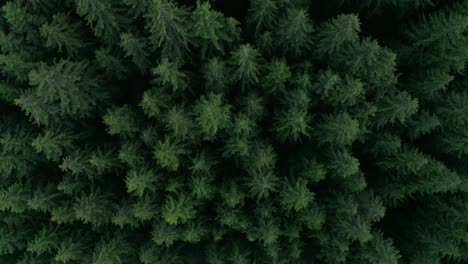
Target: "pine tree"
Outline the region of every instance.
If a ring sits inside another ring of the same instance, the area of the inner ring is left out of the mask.
[[[195,119],[203,135],[205,140],[214,140],[221,129],[222,130],[227,128],[230,121],[230,106],[223,103],[223,99],[221,94],[211,93],[205,96],[202,96],[194,107]]]
[[[338,71],[345,74],[350,74],[362,81],[366,81],[370,89],[381,89],[385,87],[393,87],[397,81],[394,73],[396,65],[396,54],[386,48],[380,47],[377,41],[366,38],[359,42],[351,43],[348,47],[337,52],[337,56],[331,58],[331,66]]]
[[[290,70],[285,60],[283,59],[274,59],[268,66],[268,73],[263,79],[262,85],[263,85],[269,94],[275,93],[280,91],[284,91],[285,85],[288,80],[292,75]]]
[[[122,2],[126,5],[130,7],[130,9],[133,14],[135,18],[141,17],[148,8],[150,4],[150,0],[123,0]]]
[[[203,2],[197,1],[196,8],[192,14],[193,31],[191,34],[195,40],[201,48],[202,59],[204,58],[210,48],[213,48],[220,53],[224,53],[224,49],[222,41],[224,41],[226,37],[221,29],[223,28],[224,20],[222,13],[212,10],[209,2]]]
[[[453,92],[448,94],[445,98],[440,101],[436,108],[436,113],[439,118],[443,124],[450,124],[451,127],[455,128],[465,127],[468,123],[468,119],[465,114],[468,109],[466,104],[464,103],[468,101],[468,96],[466,92]]]
[[[101,226],[108,223],[110,220],[111,212],[112,208],[110,207],[111,201],[107,195],[102,193],[102,191],[96,190],[98,191],[93,191],[88,194],[81,194],[76,200],[73,206],[73,210],[76,218],[84,223],[88,223],[97,226]]]
[[[32,146],[40,153],[44,153],[47,159],[53,161],[58,161],[62,156],[65,151],[69,151],[73,146],[74,140],[76,140],[76,136],[72,135],[71,133],[54,131],[52,130],[46,130],[44,134],[38,137],[32,142]]]
[[[176,138],[182,140],[193,136],[192,132],[194,124],[189,114],[181,106],[175,106],[169,109],[165,117],[166,121],[166,129],[171,132],[172,135]]]
[[[191,187],[192,191],[191,194],[198,200],[207,200],[212,199],[215,193],[215,191],[213,181],[213,177],[210,175],[199,175],[193,177],[191,183]]]
[[[314,199],[314,193],[309,190],[307,186],[307,181],[300,179],[296,179],[292,180],[289,180],[283,187],[280,194],[280,203],[283,208],[288,211],[295,210],[293,211],[298,211],[302,210],[308,206]]]
[[[327,169],[330,173],[332,177],[339,178],[346,178],[351,176],[359,172],[359,164],[360,166],[359,160],[352,156],[350,152],[346,150],[333,150],[327,155],[329,156],[327,164],[325,165]]]
[[[2,178],[8,178],[13,176],[19,178],[23,178],[30,174],[35,166],[40,160],[35,150],[32,148],[31,143],[36,135],[32,129],[24,124],[21,123],[17,124],[6,121],[3,125],[10,128],[0,134],[0,159],[1,163],[0,170],[2,173]]]
[[[57,262],[64,263],[68,263],[72,261],[81,261],[86,258],[87,244],[84,238],[79,239],[69,238],[62,241],[58,247],[57,252],[54,258]]]
[[[157,210],[153,201],[153,197],[149,195],[143,195],[145,196],[139,198],[132,206],[132,213],[138,221],[144,222],[150,220],[155,217]]]
[[[266,142],[255,142],[252,147],[252,150],[246,158],[246,169],[250,171],[267,171],[275,168],[276,162],[278,158],[277,154],[274,149],[272,145]]]
[[[177,6],[171,1],[167,0],[153,0],[149,2],[148,8],[144,14],[148,21],[146,25],[147,28],[151,34],[150,41],[156,47],[161,49],[163,57],[175,60],[182,59],[184,55],[188,52],[188,45],[190,41],[186,26],[188,18],[187,10]]]
[[[256,172],[251,174],[247,180],[245,184],[249,190],[250,194],[258,199],[264,198],[268,198],[270,194],[276,192],[278,188],[278,177],[271,172],[267,171],[265,172]]]
[[[278,2],[271,0],[255,0],[251,2],[249,10],[248,23],[254,25],[255,25],[255,33],[258,33],[266,29],[268,30],[273,28],[276,23],[276,18],[278,10]]]
[[[222,184],[220,195],[223,202],[227,207],[233,208],[244,203],[245,195],[239,185],[241,185],[233,181],[227,181]]]
[[[149,192],[154,192],[156,187],[155,185],[158,179],[154,171],[150,169],[149,170],[140,168],[137,170],[132,170],[128,172],[125,182],[126,182],[127,190],[128,193],[132,193],[138,196],[138,197],[142,197],[144,193]]]
[[[421,16],[419,20],[407,27],[404,33],[411,44],[405,49],[404,58],[406,63],[412,62],[415,65],[426,68],[435,67],[439,69],[460,71],[464,67],[464,63],[467,59],[466,51],[466,36],[464,33],[468,24],[468,19],[464,16],[460,14],[445,14],[442,10],[437,13],[425,16]]]
[[[115,56],[115,54],[111,54],[111,50],[102,48],[95,51],[95,58],[97,66],[101,71],[102,69],[107,77],[122,80],[129,70],[125,66],[122,59]]]
[[[230,83],[226,76],[228,72],[226,62],[217,57],[212,57],[214,58],[210,58],[204,67],[203,75],[204,73],[205,87],[210,91],[217,92],[221,92],[225,91],[228,87]]]
[[[341,105],[345,105],[350,106],[354,105],[361,99],[363,99],[364,91],[363,83],[358,79],[353,78],[349,76],[342,78],[337,74],[329,70],[327,70],[319,75],[317,84],[313,86],[313,90],[316,94],[320,95],[321,99],[326,102],[335,106]]]
[[[58,52],[62,52],[65,51],[69,55],[73,56],[77,53],[79,49],[85,46],[85,43],[81,40],[78,32],[80,28],[80,24],[71,24],[69,16],[60,13],[53,16],[51,22],[42,25],[40,29],[41,36],[42,36],[46,39],[45,46],[48,47],[57,48]]]
[[[278,23],[278,27],[277,34],[276,38],[278,42],[277,44],[280,49],[285,53],[290,54],[297,56],[310,49],[312,44],[311,38],[311,34],[314,32],[314,28],[306,11],[307,10],[301,9],[291,8],[286,11],[285,15]]]
[[[88,67],[88,63],[84,61],[78,62],[74,62],[66,60],[62,60],[49,66],[41,62],[36,69],[30,72],[29,77],[29,81],[30,85],[36,87],[34,93],[40,103],[46,104],[56,104],[59,108],[60,114],[75,117],[83,117],[89,114],[91,110],[98,102],[106,97],[105,93],[99,90],[97,81],[94,77],[92,72]],[[20,101],[16,102],[24,109]],[[48,114],[52,115],[54,112]]]
[[[95,170],[89,161],[89,152],[80,152],[76,151],[62,159],[62,163],[59,167],[62,171],[66,172],[70,172],[74,176],[80,175],[84,175],[90,178],[96,175],[94,175]]]
[[[164,87],[170,90],[174,93],[184,90],[188,87],[188,82],[186,74],[179,70],[179,64],[172,62],[167,59],[163,59],[159,65],[153,70],[153,74],[156,76],[155,83]]]
[[[410,121],[409,122],[408,127],[409,125],[409,136],[412,138],[416,138],[420,136],[429,134],[441,126],[441,123],[439,119],[434,115],[432,115],[426,111],[422,111],[424,112],[421,112]]]
[[[27,90],[29,91],[22,92],[21,96],[14,100],[15,105],[19,106],[29,117],[32,122],[38,125],[48,125],[53,122],[55,116],[59,115],[60,111],[59,107],[54,105],[50,105],[45,102],[40,98],[35,95],[33,90]]]
[[[5,22],[7,22],[12,33],[20,35],[24,35],[27,42],[33,41],[35,39],[39,39],[39,33],[37,29],[42,25],[45,20],[44,16],[31,13],[26,6],[23,5],[19,2],[6,2],[2,7]]]
[[[5,224],[1,224],[3,225],[0,228],[2,235],[0,238],[0,256],[3,257],[8,254],[13,254],[20,251],[24,250],[25,246],[25,241],[20,230],[15,230],[16,228],[9,226]]]
[[[110,38],[115,37],[115,35],[120,29],[119,21],[120,17],[116,13],[116,9],[112,6],[110,1],[106,0],[90,1],[92,0],[75,0],[77,14],[85,18],[87,24],[91,26],[96,36],[104,38]]]
[[[96,246],[93,253],[92,260],[92,264],[109,264],[113,263],[118,264],[122,264],[128,261],[132,251],[131,248],[133,247],[122,237],[118,235],[112,238],[105,240],[101,240]]]
[[[134,134],[138,131],[137,124],[137,118],[135,113],[133,109],[132,109],[127,105],[122,107],[113,109],[108,111],[103,117],[103,121],[108,127],[108,134],[113,135],[130,136]]]
[[[240,82],[243,90],[244,89],[249,86],[257,84],[259,81],[260,65],[259,67],[260,59],[260,53],[256,48],[249,44],[246,44],[241,46],[235,51],[231,53],[231,61],[232,65],[235,69],[232,76],[232,80],[235,82]]]
[[[272,245],[276,243],[280,234],[280,230],[277,224],[270,220],[269,221],[267,220],[268,221],[263,221],[261,222],[252,229],[252,234],[250,234],[252,240],[257,240],[261,242],[265,247],[268,246]]]
[[[346,15],[339,15],[335,18],[321,24],[317,30],[316,43],[316,52],[321,56],[328,54],[332,54],[343,48],[347,44],[351,43],[355,43],[359,40],[360,26],[360,22],[358,16],[354,14],[348,14]]]
[[[343,112],[335,115],[328,115],[323,117],[323,121],[318,125],[314,132],[320,144],[330,144],[336,146],[343,146],[352,144],[354,140],[358,137],[359,133],[359,123],[354,119],[347,113]]]
[[[55,251],[58,247],[60,237],[64,235],[62,231],[58,228],[53,226],[47,226],[42,229],[39,233],[35,235],[34,239],[29,242],[27,246],[27,251],[40,255],[46,253],[51,253]]]
[[[432,100],[436,99],[440,97],[440,93],[445,91],[448,85],[454,78],[454,77],[445,72],[433,70],[424,71],[413,76],[409,79],[406,85],[411,92],[420,99],[427,100]]]
[[[166,94],[162,92],[157,89],[151,89],[144,92],[142,99],[140,103],[140,106],[145,114],[149,117],[159,117],[161,112],[166,108],[168,107],[168,102],[170,99],[169,95]]]
[[[179,197],[175,197],[169,196],[166,200],[161,212],[162,216],[166,223],[173,225],[186,223],[189,220],[194,218],[196,214],[196,210],[195,210],[193,202],[187,197],[183,195],[179,195]]]
[[[182,257],[178,254],[174,254],[174,252],[179,254],[179,250],[173,248],[169,249],[152,245],[150,245],[145,247],[141,250],[139,259],[142,263],[147,264],[161,264],[165,263],[170,264],[176,264],[182,262]]]
[[[379,127],[387,123],[393,124],[395,121],[399,121],[400,123],[404,123],[410,116],[414,114],[418,111],[419,105],[418,100],[413,98],[406,92],[402,92],[391,96],[388,96],[379,103],[378,108],[376,115],[376,126]]]
[[[20,183],[16,183],[11,185],[7,188],[0,189],[0,196],[2,203],[0,207],[0,211],[9,211],[15,213],[21,213],[28,209],[27,204],[28,199],[29,201],[30,193],[30,186],[26,186]]]
[[[116,154],[116,150],[112,148],[108,147],[106,148],[99,148],[91,154],[90,159],[89,157],[89,162],[94,169],[95,169],[98,174],[102,174],[117,169],[122,166]]]
[[[302,109],[299,107],[291,107],[286,111],[282,112],[277,116],[275,121],[274,128],[280,141],[284,141],[289,140],[293,142],[300,141],[301,137],[305,137],[309,135],[311,127],[309,126],[311,118],[309,114],[306,109]]]
[[[49,183],[44,186],[41,186],[34,191],[31,198],[27,201],[28,207],[34,210],[45,212],[49,211],[57,205],[59,200],[63,195],[57,191],[57,186],[51,183]]]
[[[159,141],[157,146],[155,146],[153,153],[156,161],[161,167],[166,169],[170,171],[176,171],[179,169],[181,161],[181,156],[187,154],[187,150],[185,150],[182,146],[175,142],[172,142],[167,136],[163,141]]]
[[[147,45],[144,39],[136,37],[131,33],[123,33],[120,38],[121,38],[120,46],[124,49],[126,57],[131,58],[133,62],[138,66],[141,71],[145,72],[149,68],[150,63],[147,57],[149,56],[146,50],[147,49]]]

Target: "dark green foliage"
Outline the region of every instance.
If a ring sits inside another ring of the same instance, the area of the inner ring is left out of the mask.
[[[116,237],[98,242],[93,252],[92,259],[92,264],[119,264],[128,263],[129,259],[131,259],[132,250],[128,250],[133,247],[122,237],[116,236]]]
[[[162,50],[163,57],[172,58],[179,58],[188,52],[188,45],[189,39],[188,34],[188,30],[186,26],[187,22],[187,11],[183,8],[177,6],[172,1],[164,0],[154,0],[149,1],[149,5],[145,12],[145,16],[148,21],[146,26],[151,35],[150,40],[154,46]]]
[[[65,52],[69,55],[75,55],[78,50],[84,46],[84,42],[80,39],[79,30],[79,24],[70,24],[70,18],[63,14],[57,14],[52,17],[52,21],[43,25],[40,30],[42,36],[46,39],[45,46],[55,48],[60,52]]]
[[[241,45],[237,50],[232,52],[231,61],[235,70],[232,74],[232,78],[234,82],[240,82],[243,89],[247,86],[256,84],[259,82],[259,78],[260,64],[259,66],[260,58],[260,53],[256,48],[249,44]]]
[[[358,121],[354,119],[347,113],[341,113],[334,115],[326,115],[315,130],[316,135],[318,143],[326,144],[326,143],[337,146],[343,146],[352,144],[359,134],[359,126]]]
[[[387,123],[393,123],[396,121],[403,123],[412,115],[417,112],[419,105],[417,99],[413,99],[407,92],[402,92],[394,95],[390,95],[378,102],[378,109],[376,115],[376,126],[380,127],[381,126]]]
[[[462,70],[467,59],[467,54],[466,41],[467,43],[466,29],[468,25],[468,19],[466,15],[460,14],[455,12],[448,14],[441,11],[426,16],[422,15],[418,21],[410,25],[409,29],[405,32],[409,45],[404,51],[405,59],[409,62],[413,63],[414,67],[424,67],[430,69],[436,65],[438,69],[449,70],[454,70],[458,71]]]
[[[175,225],[179,223],[185,223],[189,220],[195,217],[196,212],[193,206],[193,202],[187,196],[182,195],[175,198],[176,197],[169,196],[165,202],[161,212],[163,218],[167,223],[171,225]]]
[[[307,185],[307,181],[300,179],[295,179],[287,181],[280,193],[280,203],[283,209],[290,211],[290,210],[299,211],[305,208],[312,202],[314,198],[314,194],[308,189]]]
[[[70,150],[73,146],[73,141],[77,138],[69,133],[49,130],[46,130],[44,134],[38,137],[32,141],[32,146],[39,152],[45,154],[46,158],[52,161],[58,161],[65,151]]]
[[[358,16],[351,14],[349,15],[340,15],[333,19],[322,24],[318,30],[316,38],[317,38],[316,43],[317,50],[316,51],[318,55],[327,54],[331,54],[345,47],[343,46],[350,43],[356,43],[359,39],[358,35],[360,31],[360,22]]]
[[[468,58],[468,0],[372,0],[347,1],[267,0],[233,1],[197,0],[0,0],[0,263],[26,264],[117,264],[246,263],[403,264],[467,263],[468,259],[468,139],[468,103],[466,62]]]
[[[306,10],[299,8],[291,8],[286,10],[286,14],[282,19],[278,21],[277,34],[277,45],[286,53],[297,56],[301,54],[301,53],[310,49],[312,42],[312,33],[314,29]]]
[[[202,134],[206,140],[213,140],[220,131],[226,128],[230,120],[230,108],[228,105],[224,105],[222,95],[210,93],[206,96],[202,96],[197,103],[194,108],[195,120]]]
[[[84,17],[87,24],[91,26],[94,32],[97,37],[112,37],[113,33],[117,32],[119,29],[119,24],[118,19],[119,19],[115,13],[115,9],[111,5],[112,2],[107,0],[100,0],[96,1],[88,0],[75,0],[76,7],[76,11],[80,16]]]
[[[157,180],[157,176],[156,176],[154,171],[142,168],[138,168],[138,170],[133,170],[129,171],[125,180],[128,192],[136,195],[142,197],[145,192],[152,192],[156,188],[155,184]]]
[[[169,95],[166,94],[156,89],[152,89],[145,91],[145,92],[140,103],[140,106],[145,114],[149,117],[159,117],[160,114],[162,110],[168,107],[168,102],[170,99]]]
[[[86,253],[88,245],[86,245],[88,241],[82,238],[72,238],[68,237],[70,238],[65,239],[58,245],[56,254],[54,259],[60,263],[68,263],[74,261],[79,261],[85,259],[87,255]]]
[[[125,106],[111,110],[108,110],[107,114],[103,118],[103,122],[107,125],[108,129],[108,133],[111,135],[115,135],[130,136],[136,133],[139,130],[136,126],[136,118],[135,114],[132,109],[128,106]]]
[[[239,36],[236,31],[238,22],[232,18],[224,18],[222,13],[212,10],[209,2],[205,2],[197,1],[197,6],[192,15],[193,28],[191,34],[194,41],[201,49],[201,55],[203,59],[207,54],[218,53],[224,54],[226,44],[230,42],[235,42]]]
[[[308,136],[310,132],[310,118],[309,114],[306,109],[302,109],[298,107],[291,107],[288,111],[279,113],[281,114],[275,118],[275,131],[279,139],[284,142],[288,139],[294,142],[299,141],[302,136]]]
[[[212,57],[214,58],[209,59],[205,66],[204,75],[205,85],[206,89],[211,90],[215,92],[221,92],[227,89],[230,81],[226,79],[228,72],[226,62],[217,57]]]
[[[181,156],[188,152],[179,144],[170,140],[167,136],[163,141],[159,141],[155,147],[153,152],[154,158],[159,166],[170,171],[176,171],[179,169],[181,161]]]
[[[254,33],[259,33],[263,30],[271,30],[276,23],[276,18],[279,6],[279,1],[267,0],[252,0],[249,11],[249,16],[247,17],[248,21],[254,28]]]
[[[94,225],[99,226],[103,225],[109,222],[110,217],[112,208],[111,207],[111,202],[107,196],[100,191],[93,191],[88,194],[82,194],[77,197],[75,202],[73,206],[73,209],[76,219],[81,221],[85,223],[89,223]]]
[[[148,54],[146,51],[147,47],[146,43],[143,39],[137,38],[130,33],[123,33],[121,36],[121,45],[125,52],[127,57],[128,57],[141,69],[139,70],[145,71],[149,65]]]
[[[268,66],[268,74],[263,78],[262,84],[266,89],[268,94],[279,92],[284,92],[285,85],[288,80],[291,76],[291,72],[285,60],[283,58],[282,60],[274,59]]]

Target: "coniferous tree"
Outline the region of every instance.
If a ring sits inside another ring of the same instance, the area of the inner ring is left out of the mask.
[[[468,150],[467,43],[468,0],[441,1],[425,0],[328,1],[286,0],[220,1],[132,0],[0,0],[0,263],[91,263],[95,264],[142,263],[335,263],[367,264],[380,263],[465,263],[468,259],[467,232]]]
[[[360,24],[359,18],[353,14],[347,15],[340,15],[322,24],[317,30],[316,51],[321,56],[334,53],[342,49],[346,44],[355,43],[359,40]]]
[[[253,25],[255,28],[254,33],[258,33],[262,30],[271,30],[278,21],[275,21],[279,7],[279,3],[277,1],[269,0],[253,0],[249,10],[248,23]]]
[[[257,84],[259,81],[259,77],[260,65],[259,67],[260,53],[256,48],[249,44],[246,44],[239,47],[240,48],[233,52],[232,53],[231,61],[235,69],[232,76],[234,82],[240,82],[243,89],[247,86]]]
[[[149,22],[145,25],[151,34],[150,41],[156,47],[162,49],[163,57],[174,59],[181,59],[184,54],[188,52],[188,44],[190,40],[188,34],[186,27],[187,19],[187,11],[183,8],[176,6],[172,1],[164,0],[156,0],[152,1],[149,1],[149,5],[145,13],[145,16]]]
[[[147,45],[144,39],[138,38],[134,36],[130,33],[122,33],[121,36],[121,45],[125,52],[127,57],[131,58],[133,62],[138,66],[140,70],[145,71],[148,67],[150,63],[148,59],[148,54],[146,51]]]
[[[103,118],[103,122],[108,126],[108,133],[111,135],[116,135],[129,136],[137,132],[138,130],[136,126],[136,116],[133,110],[128,106],[125,106],[111,110],[109,110]]]
[[[155,83],[164,87],[168,89],[172,90],[173,93],[186,89],[188,85],[187,75],[181,71],[180,71],[178,63],[172,62],[167,59],[163,59],[163,61],[153,70],[153,74],[156,76]]]
[[[181,162],[181,156],[188,152],[179,144],[170,140],[167,136],[163,141],[159,141],[157,146],[155,146],[153,153],[156,161],[161,167],[170,171],[176,171],[179,169]]]
[[[108,38],[112,39],[114,37],[115,39],[115,34],[119,29],[119,18],[114,7],[112,5],[110,1],[106,0],[93,1],[87,0],[75,0],[76,7],[76,11],[80,16],[84,17],[85,21],[93,28],[94,33],[97,37]]]
[[[312,23],[306,10],[298,8],[292,8],[287,10],[285,15],[278,23],[277,35],[278,41],[277,45],[285,52],[296,56],[300,54],[303,50],[309,50],[312,43],[311,39],[311,35],[314,30]]]
[[[320,123],[315,131],[317,135],[318,141],[323,144],[328,143],[336,146],[340,146],[349,145],[356,139],[359,134],[359,129],[358,122],[354,119],[347,113],[340,113],[335,115],[329,115],[324,117],[322,122]]]
[[[60,52],[65,52],[69,55],[75,55],[80,48],[84,47],[85,44],[80,38],[79,32],[80,26],[79,24],[71,24],[70,19],[67,15],[58,13],[52,17],[52,21],[41,26],[40,32],[42,36],[46,39],[45,46],[55,48]]]
[[[222,95],[218,94],[211,93],[206,96],[202,96],[199,100],[194,108],[195,118],[196,122],[199,127],[202,134],[206,140],[213,140],[219,132],[221,130],[227,128],[230,121],[230,109],[229,105],[224,105]]]

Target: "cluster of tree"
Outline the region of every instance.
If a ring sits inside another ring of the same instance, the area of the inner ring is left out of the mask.
[[[0,0],[0,263],[34,264],[51,263],[125,264],[190,263],[325,263],[388,264],[405,263],[430,264],[468,261],[468,74],[465,65],[468,59],[468,1],[410,0],[347,1],[253,0],[233,19],[220,1],[134,0]]]

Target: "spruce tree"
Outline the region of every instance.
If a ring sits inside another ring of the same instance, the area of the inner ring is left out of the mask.
[[[318,1],[292,0],[212,1],[153,0],[6,0],[0,2],[0,263],[172,264],[181,263],[318,263],[331,264],[464,263],[468,261],[468,195],[468,103],[466,62],[468,58],[468,1],[404,0]]]

